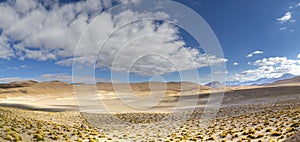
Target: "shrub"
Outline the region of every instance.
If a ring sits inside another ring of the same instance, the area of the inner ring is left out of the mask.
[[[238,136],[238,134],[237,133],[233,135],[232,138],[237,138]]]
[[[250,129],[249,132],[251,134],[255,134],[256,131],[254,129]]]
[[[257,138],[261,138],[265,136],[263,134],[259,134],[258,133]]]
[[[206,140],[214,140],[216,139],[212,136],[211,136]]]
[[[195,137],[198,139],[204,139],[204,136],[203,135],[199,135]]]
[[[277,129],[276,127],[276,131],[282,131],[282,128],[278,127]]]
[[[253,139],[257,138],[256,137],[254,134],[250,134],[246,137]]]
[[[224,132],[219,134],[221,138],[225,138],[227,136],[227,132]]]
[[[269,121],[265,121],[264,124],[265,125],[269,125],[270,124]]]
[[[270,128],[266,129],[266,132],[271,132],[272,130],[273,129]]]
[[[294,123],[290,126],[293,127],[299,127],[300,125],[300,123]]]
[[[262,126],[259,126],[255,128],[255,130],[260,131],[262,130]]]
[[[294,132],[290,132],[292,133],[288,133],[287,136],[288,137],[292,136],[293,134],[294,136]]]
[[[14,141],[18,141],[16,142],[21,141],[22,141],[22,137],[20,136],[16,136]]]
[[[6,135],[5,139],[11,141],[13,141],[13,137],[10,135]]]
[[[273,131],[271,134],[271,136],[281,136],[283,134],[281,132]]]
[[[44,137],[40,134],[37,134],[33,137],[38,141],[44,141]]]
[[[293,126],[292,128],[290,127],[286,129],[287,134],[289,132],[297,131],[296,130]]]
[[[57,140],[61,138],[58,136],[52,136],[51,139],[53,140]]]

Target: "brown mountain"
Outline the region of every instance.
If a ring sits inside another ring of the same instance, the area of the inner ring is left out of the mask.
[[[297,77],[296,77],[289,79],[282,80],[271,83],[265,86],[273,86],[288,85],[300,85],[300,76],[299,76]]]
[[[44,82],[38,82],[30,80],[28,81],[23,81],[13,82],[5,84],[0,84],[0,98],[7,97],[23,96],[38,95],[47,95],[55,97],[56,96],[71,96],[73,91],[73,85],[66,83],[58,81]],[[165,90],[169,92],[192,91],[209,91],[210,87],[200,85],[195,83],[187,82],[170,82],[166,83],[162,82],[152,82],[130,83],[132,84],[124,83],[118,83],[114,84],[110,83],[105,83],[97,83],[96,86],[98,90],[113,92],[114,90],[121,91],[133,91],[138,92],[161,91]],[[94,85],[82,84],[73,84],[78,85],[84,87],[91,87]]]
[[[39,82],[31,80],[30,80],[26,81],[17,81],[5,84],[0,84],[0,88],[14,88],[23,87],[27,87],[35,84]]]
[[[56,95],[67,94],[71,94],[73,90],[72,85],[62,82],[58,81],[48,82],[38,82],[30,80],[31,81],[23,81],[13,82],[5,84],[0,84],[0,97],[8,97],[32,95]]]
[[[161,82],[150,82],[132,83],[131,84],[125,83],[116,83],[114,84],[110,83],[106,83],[100,82],[102,83],[97,83],[97,86],[98,90],[111,91],[117,90],[122,91],[131,91],[129,90],[136,91],[143,91],[160,90],[175,91],[181,91],[199,90],[210,90],[210,87],[200,85],[195,83],[189,82],[167,82],[169,83]]]

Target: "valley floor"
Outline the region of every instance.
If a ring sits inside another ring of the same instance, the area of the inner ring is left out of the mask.
[[[6,106],[0,107],[0,141],[144,141],[224,141],[264,141],[268,142],[285,141],[300,131],[300,101],[299,97],[295,97],[294,99],[261,103],[227,106],[222,107],[213,119],[204,119],[209,117],[209,112],[207,117],[203,117],[204,110],[199,109],[192,112],[187,111],[174,113],[129,113],[107,114],[97,114],[81,113],[77,111],[72,111],[50,112],[46,110],[29,110]],[[297,142],[300,140],[295,138],[293,140]]]

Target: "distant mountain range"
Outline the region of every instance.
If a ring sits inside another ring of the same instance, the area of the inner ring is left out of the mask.
[[[211,82],[204,85],[212,88],[221,88],[226,86],[218,81],[213,81],[215,82]]]
[[[229,81],[225,83],[227,87],[228,86],[254,86],[265,85],[282,80],[290,79],[296,77],[296,76],[292,74],[286,73],[287,74],[283,74],[281,77],[275,78],[261,78],[257,80],[251,81],[239,82],[241,81]]]
[[[300,76],[298,76],[293,78],[282,80],[277,81],[267,85],[273,85],[271,86],[278,85],[284,85],[289,84],[290,85],[295,84],[299,84],[300,82]]]

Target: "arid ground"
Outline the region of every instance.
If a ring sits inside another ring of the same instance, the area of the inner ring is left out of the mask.
[[[299,142],[300,120],[300,82],[289,80],[261,86],[226,87],[224,97],[217,95],[222,95],[221,90],[186,82],[181,83],[171,82],[166,84],[160,82],[130,84],[130,90],[126,87],[129,84],[117,84],[113,87],[111,83],[97,83],[95,93],[103,105],[103,110],[98,111],[102,113],[91,113],[88,111],[80,112],[80,110],[90,110],[83,107],[84,103],[79,107],[76,95],[72,87],[87,90],[95,85],[76,84],[72,85],[57,81],[39,83],[34,81],[16,82],[0,85],[0,141],[97,141],[216,141],[258,141],[266,142],[287,141],[292,141]],[[132,93],[143,101],[137,101],[127,96]],[[130,107],[131,106],[147,106],[141,109]],[[159,103],[151,102],[157,98],[160,98]],[[87,98],[86,102],[92,102],[94,98]],[[217,100],[215,105],[213,101],[219,99],[223,102],[219,104]],[[178,102],[184,102],[183,105],[178,106]],[[115,90],[117,90],[123,93],[116,93]],[[121,97],[125,102],[120,101]]]

